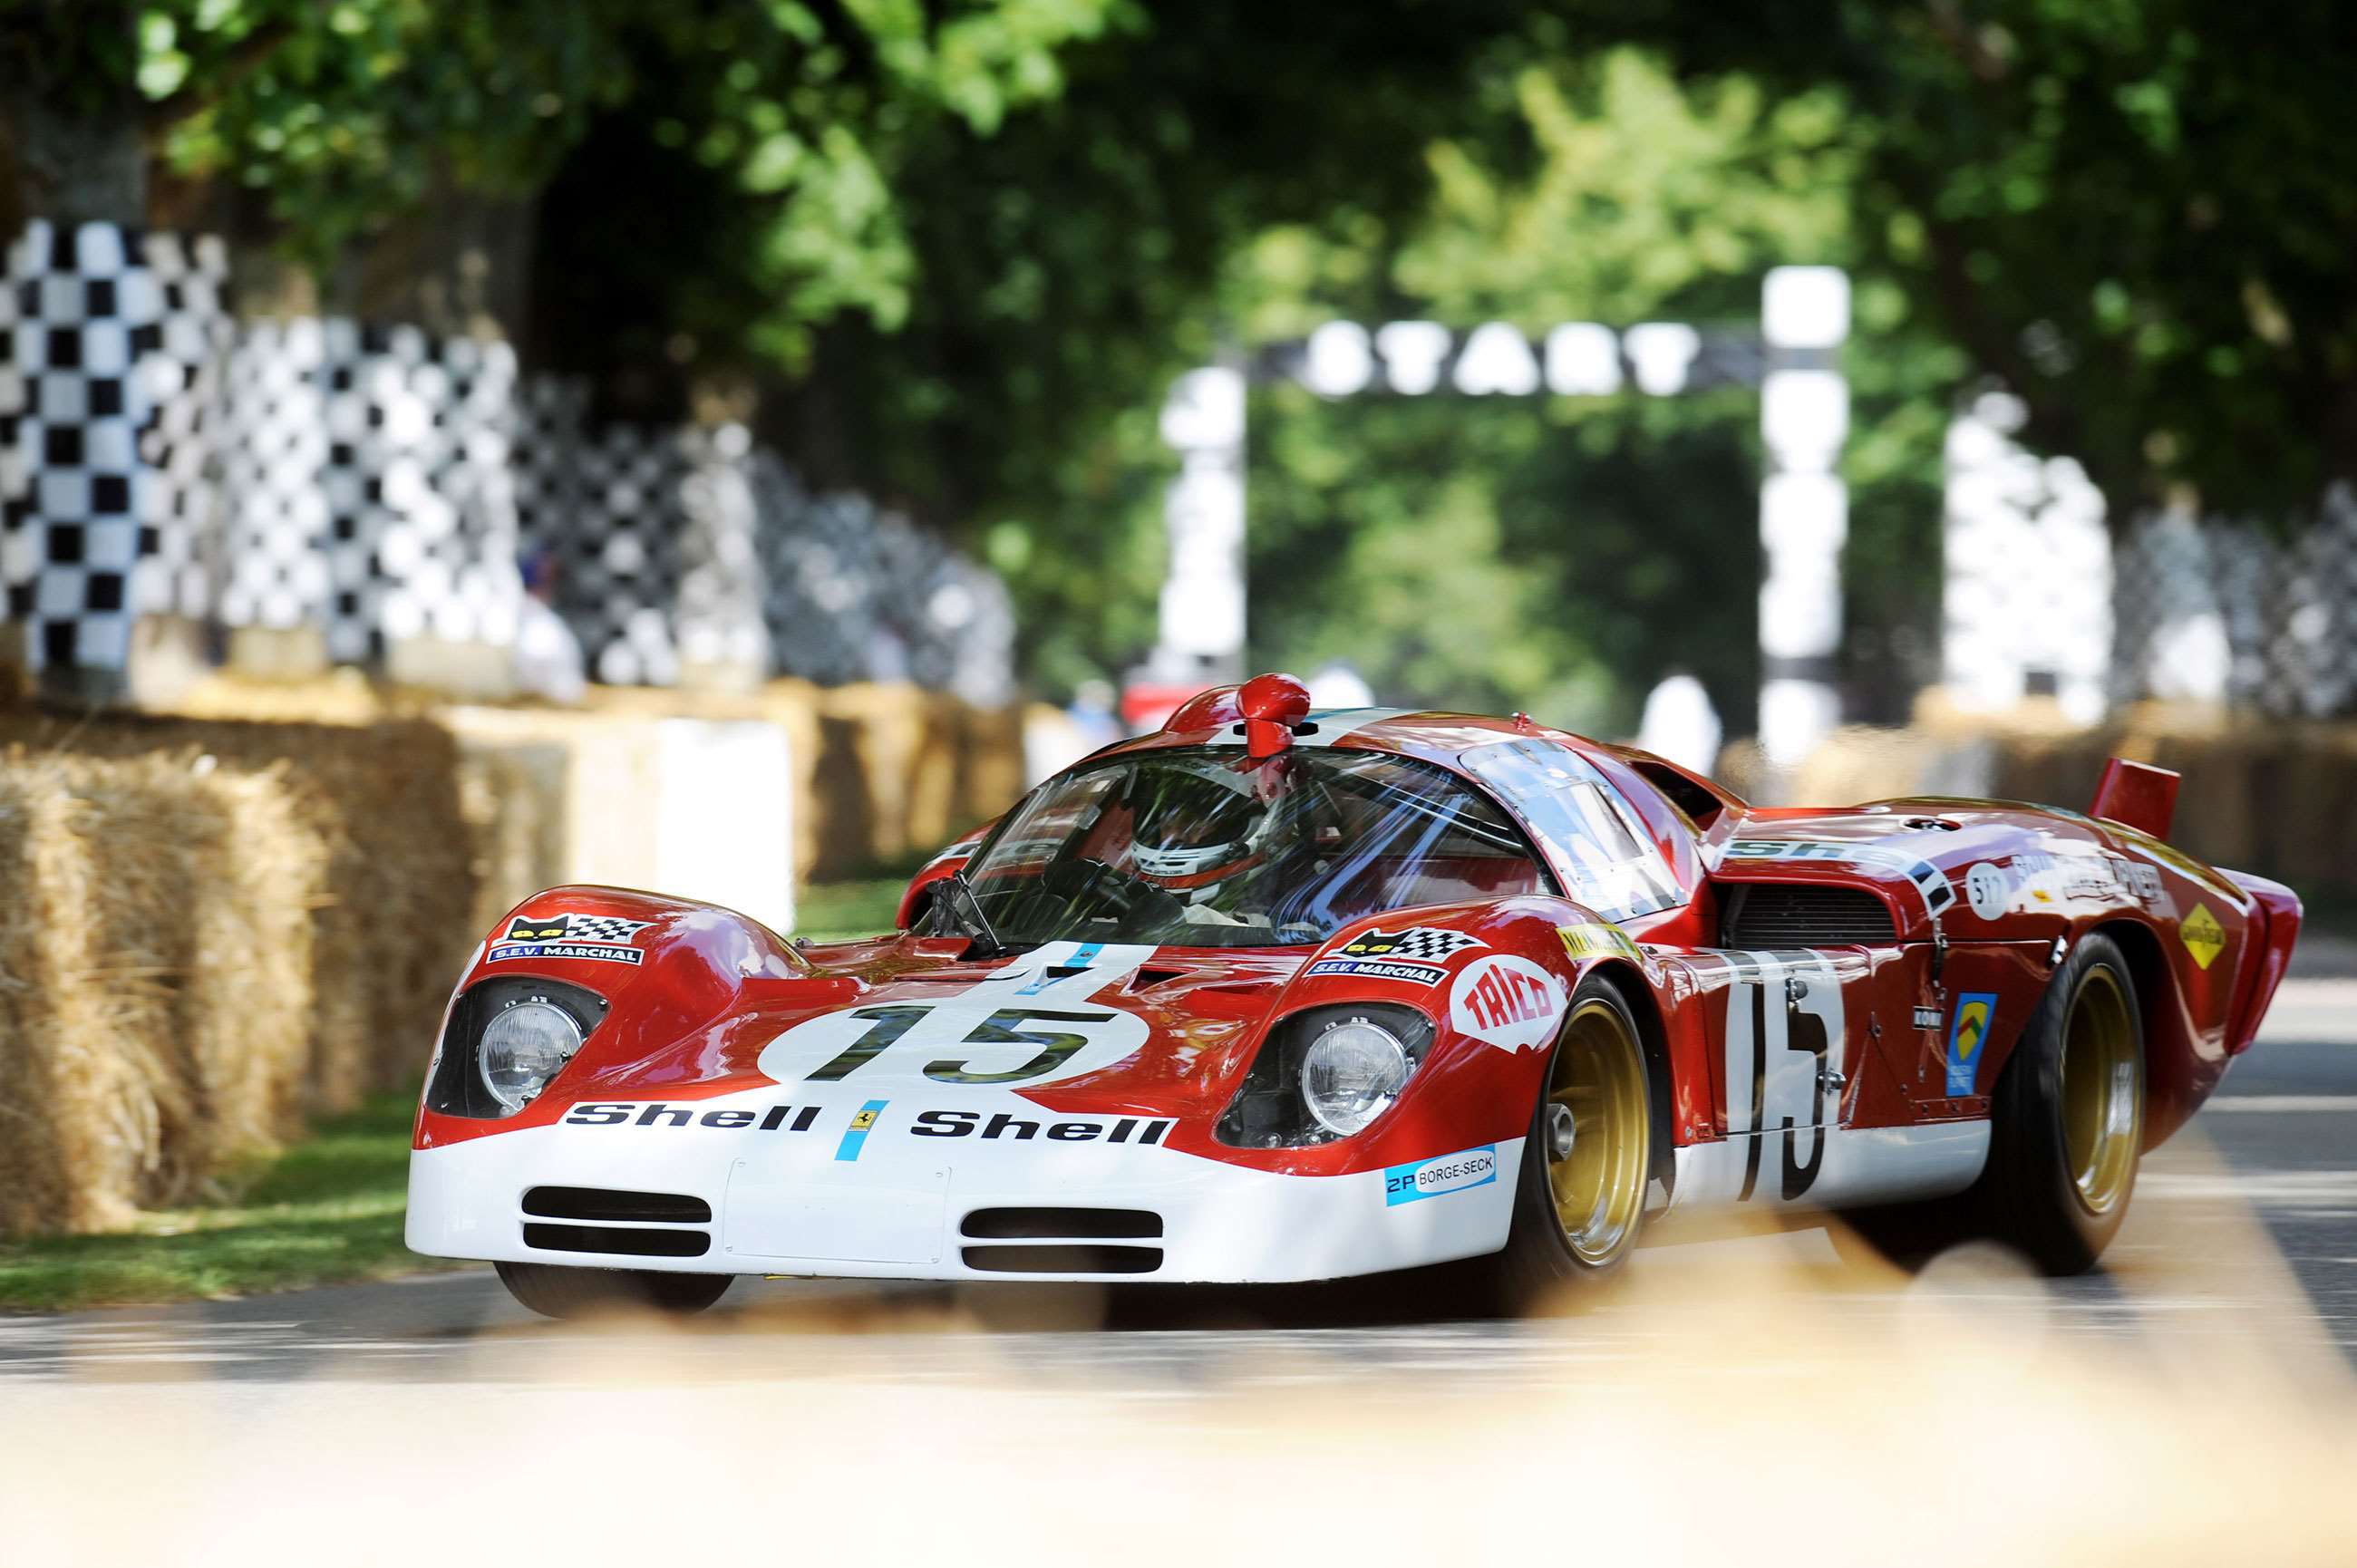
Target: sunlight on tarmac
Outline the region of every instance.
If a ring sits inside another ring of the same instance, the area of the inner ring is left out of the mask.
[[[75,1379],[0,1391],[0,1563],[681,1563],[748,1554],[768,1563],[1651,1562],[1955,1564],[2348,1563],[2357,1556],[2357,1390],[2260,1225],[2234,1203],[2181,1198],[2136,1214],[2113,1274],[2132,1334],[2096,1334],[2003,1252],[1960,1249],[1911,1280],[1772,1240],[1653,1247],[1610,1299],[1469,1340],[1444,1324],[1364,1330],[1261,1327],[1226,1304],[1176,1328],[1089,1330],[1106,1298],[1089,1291],[870,1303],[855,1294],[758,1309],[676,1331],[639,1319],[487,1334],[447,1381],[374,1385],[329,1370],[296,1384]]]

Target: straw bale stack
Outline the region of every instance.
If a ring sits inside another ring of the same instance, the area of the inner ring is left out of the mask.
[[[116,719],[84,723],[17,715],[0,720],[0,1231],[105,1229],[139,1208],[195,1198],[234,1156],[292,1132],[307,1113],[349,1106],[365,1090],[407,1084],[421,1069],[449,981],[472,939],[474,852],[459,807],[456,750],[447,731],[417,721],[349,727]]]
[[[327,862],[317,837],[299,822],[281,777],[224,771],[198,751],[104,759],[10,748],[0,767],[0,1232],[96,1229],[122,1222],[133,1209],[195,1197],[231,1157],[290,1132],[304,1108],[312,1052],[310,908],[326,886]]]

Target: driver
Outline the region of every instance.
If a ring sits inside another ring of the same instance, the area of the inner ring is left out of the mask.
[[[1261,864],[1275,816],[1255,798],[1250,779],[1221,775],[1189,777],[1186,789],[1160,790],[1137,809],[1131,849],[1136,874],[1195,906],[1209,900],[1221,884]]]

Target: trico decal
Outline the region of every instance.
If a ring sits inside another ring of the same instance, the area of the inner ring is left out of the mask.
[[[1035,1139],[1061,1143],[1103,1141],[1110,1144],[1158,1144],[1176,1123],[1174,1119],[1078,1117],[1057,1120],[1018,1117],[1006,1112],[993,1112],[986,1121],[977,1110],[931,1110],[918,1113],[909,1131],[916,1136],[941,1138],[974,1137],[985,1141],[1031,1141]]]
[[[2180,922],[2179,932],[2180,940],[2197,965],[2205,972],[2217,958],[2225,945],[2225,933],[2214,915],[2203,905],[2198,904]]]
[[[1764,840],[1737,840],[1730,843],[1723,858],[1728,860],[1744,859],[1845,863],[1898,872],[1915,886],[1930,915],[1937,918],[1955,902],[1955,895],[1944,874],[1930,862],[1912,854],[1869,843]]]
[[[1461,932],[1426,927],[1411,927],[1396,933],[1387,933],[1378,929],[1366,931],[1337,950],[1339,956],[1356,959],[1384,959],[1397,961],[1441,963],[1465,949],[1485,945],[1479,939]]]
[[[1965,882],[1968,901],[1974,914],[1983,920],[1996,920],[2008,911],[2012,901],[2013,881],[2008,873],[1992,863],[1984,862],[1972,865],[1967,873]]]
[[[513,918],[503,936],[490,945],[484,961],[532,959],[591,960],[638,964],[643,962],[644,952],[635,945],[636,935],[653,922],[560,911],[550,915]]]
[[[1975,1094],[1976,1074],[1993,1019],[1997,998],[1995,993],[1965,993],[1958,994],[1945,1050],[1945,1090],[1951,1098]]]
[[[619,1101],[615,1102],[582,1102],[571,1107],[560,1124],[571,1126],[623,1126],[676,1128],[696,1127],[732,1130],[802,1133],[810,1131],[822,1112],[820,1106],[780,1103],[759,1108],[707,1109],[696,1103],[677,1104],[662,1101]]]
[[[1770,1140],[1780,1145],[1775,1180],[1785,1202],[1803,1197],[1813,1185],[1823,1166],[1826,1128],[1839,1118],[1839,1091],[1828,1095],[1829,1071],[1841,1071],[1846,1050],[1846,1006],[1833,963],[1815,954],[1728,954],[1735,979],[1728,991],[1724,1040],[1728,1136],[1746,1136],[1745,1169],[1738,1201],[1753,1197]]]
[[[1556,932],[1567,956],[1574,961],[1595,958],[1620,957],[1634,962],[1641,961],[1636,945],[1619,926],[1599,923],[1557,928]]]
[[[1389,1167],[1384,1172],[1385,1206],[1390,1207],[1493,1184],[1497,1178],[1497,1162],[1494,1145],[1484,1146]]]
[[[1544,1046],[1553,1038],[1566,1001],[1561,984],[1552,973],[1523,958],[1496,954],[1475,961],[1458,974],[1450,993],[1451,1021],[1460,1032],[1511,1052]]]
[[[1345,976],[1390,980],[1429,987],[1437,984],[1446,977],[1446,970],[1437,965],[1375,959],[1349,959],[1332,958],[1318,961],[1309,966],[1307,972],[1309,976]]]
[[[841,1081],[878,1095],[898,1088],[916,1092],[958,1085],[1031,1087],[1092,1072],[1133,1056],[1147,1038],[1147,1025],[1137,1015],[1093,999],[1139,967],[1154,950],[1149,946],[1066,942],[1050,943],[1017,958],[961,992],[941,997],[855,1007],[802,1022],[772,1041],[759,1056],[759,1070],[780,1083]]]

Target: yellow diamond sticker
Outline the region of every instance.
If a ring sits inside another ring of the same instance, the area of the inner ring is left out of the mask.
[[[2198,966],[2206,972],[2225,946],[2225,935],[2218,920],[2204,906],[2197,905],[2180,922],[2179,938]]]

